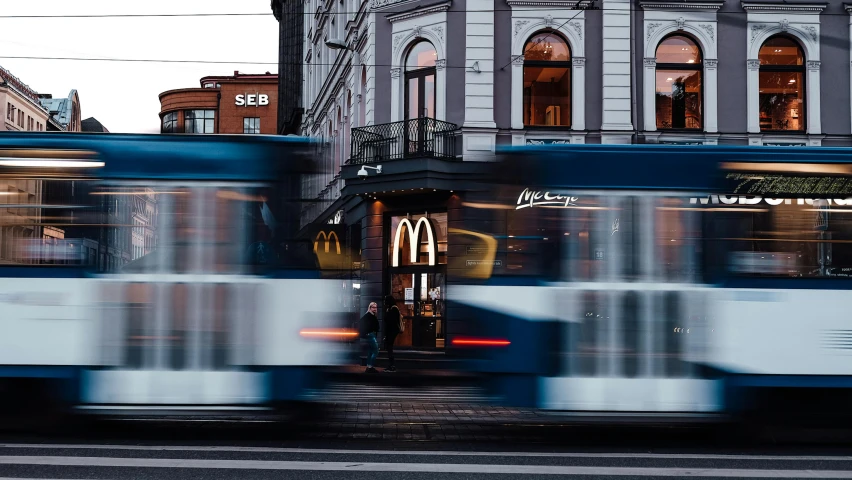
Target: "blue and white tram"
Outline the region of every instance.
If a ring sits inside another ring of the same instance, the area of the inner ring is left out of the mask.
[[[852,158],[848,149],[820,148],[617,145],[550,145],[507,149],[497,170],[495,188],[465,201],[465,230],[451,241],[467,245],[468,258],[458,265],[476,266],[458,275],[462,283],[448,290],[455,317],[471,320],[451,343],[477,351],[472,368],[487,375],[493,390],[510,404],[571,412],[704,418],[716,414],[740,416],[771,412],[785,415],[846,413],[852,387],[852,328],[849,315],[852,303]]]
[[[4,385],[3,402],[72,406],[98,412],[134,408],[155,411],[182,409],[266,409],[287,402],[298,402],[322,381],[321,367],[344,361],[346,339],[356,333],[344,329],[337,281],[323,279],[310,245],[295,241],[302,178],[314,173],[308,140],[268,136],[102,135],[10,134],[0,135],[0,322],[0,385]]]

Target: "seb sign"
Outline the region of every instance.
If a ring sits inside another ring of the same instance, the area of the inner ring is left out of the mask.
[[[235,103],[238,106],[265,106],[269,104],[269,99],[267,94],[241,94],[236,96]]]

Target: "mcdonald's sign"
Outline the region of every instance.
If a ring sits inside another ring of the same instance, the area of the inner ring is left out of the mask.
[[[314,244],[313,251],[322,270],[336,270],[344,268],[344,263],[347,255],[343,255],[344,249],[341,247],[339,235],[336,231],[330,230],[320,230],[317,234],[314,240]]]
[[[429,266],[437,265],[437,257],[438,253],[437,240],[432,222],[427,217],[421,217],[413,227],[409,219],[405,218],[398,225],[394,238],[392,256],[391,262],[393,267],[398,267],[401,262],[401,253],[400,244],[404,228],[408,233],[408,237],[410,249],[410,259],[411,263],[418,263],[421,254],[420,249],[421,228],[423,228],[427,236],[428,245],[427,249]]]
[[[333,237],[336,248],[336,254],[339,255],[341,254],[341,248],[338,236],[336,232],[332,231],[327,234],[325,231],[320,231],[317,235],[314,242],[314,246],[313,250],[315,254],[319,254],[319,250],[320,242],[323,241],[324,243],[324,253],[329,253],[332,239]]]

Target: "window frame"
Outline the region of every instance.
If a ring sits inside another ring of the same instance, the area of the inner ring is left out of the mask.
[[[706,110],[704,65],[705,55],[699,40],[686,33],[678,31],[670,33],[661,39],[657,44],[655,48],[655,59],[657,59],[657,51],[664,41],[674,37],[682,37],[691,41],[698,50],[699,56],[699,61],[694,64],[682,63],[661,63],[658,61],[655,63],[654,78],[655,79],[653,87],[655,100],[654,109],[655,127],[657,131],[668,132],[687,132],[692,133],[705,131],[705,110]],[[656,74],[661,70],[682,70],[695,71],[699,73],[699,97],[701,101],[699,121],[701,127],[695,128],[689,128],[661,127],[656,124],[657,117],[656,106]]]
[[[184,124],[183,133],[188,134],[216,134],[216,110],[210,109],[189,109],[184,111]],[[204,121],[205,128],[203,132],[187,131],[187,126],[189,123],[199,119]],[[206,124],[207,120],[211,120],[212,124],[212,131],[206,131]],[[199,118],[194,117],[195,112],[203,112],[203,116]],[[212,114],[209,118],[207,116],[208,112]],[[190,114],[192,111],[192,117]]]
[[[803,60],[801,65],[759,65],[757,83],[758,91],[756,92],[758,100],[758,127],[760,133],[767,133],[808,134],[808,93],[807,89],[808,85],[808,70],[807,66],[808,62],[807,54],[806,50],[799,39],[791,35],[786,35],[782,33],[772,35],[764,40],[758,48],[758,53],[757,60],[760,61],[760,52],[769,41],[778,38],[784,38],[794,43],[798,48],[801,54]],[[802,103],[799,112],[800,121],[802,128],[794,130],[789,129],[785,130],[776,128],[764,129],[760,126],[760,81],[763,73],[800,73],[802,78],[800,87]]]
[[[544,33],[557,37],[564,43],[568,51],[568,60],[562,61],[528,60],[525,58],[523,62],[521,81],[521,121],[524,129],[535,130],[547,129],[548,130],[571,130],[575,122],[573,109],[574,107],[574,70],[573,65],[574,57],[574,53],[570,43],[562,34],[554,30],[542,29],[544,30],[538,30],[529,35],[524,43],[522,51],[526,54],[528,46],[534,37]],[[523,75],[528,68],[567,68],[569,77],[568,84],[568,105],[569,121],[567,125],[532,125],[527,123],[524,110],[525,100]]]
[[[177,111],[167,112],[169,113],[164,114],[161,120],[161,133],[179,133],[177,130],[178,120],[179,116]],[[166,121],[173,122],[173,126],[171,131],[167,131],[166,126]],[[173,120],[167,118],[173,115],[174,116]]]
[[[413,120],[410,116],[410,97],[409,84],[410,80],[417,80],[418,88],[418,102],[421,106],[425,105],[426,93],[426,84],[425,80],[430,74],[433,78],[432,105],[433,114],[437,117],[437,66],[428,66],[411,69],[408,68],[408,61],[415,48],[422,43],[427,43],[437,53],[437,49],[433,43],[427,40],[422,39],[413,43],[407,48],[405,56],[405,61],[403,69],[404,86],[403,93],[404,98],[403,115],[403,120]],[[416,118],[422,118],[419,114]]]
[[[261,134],[260,125],[260,117],[243,117],[243,134]],[[255,131],[249,131],[247,130],[252,122],[249,121],[255,121],[256,126],[254,128]]]

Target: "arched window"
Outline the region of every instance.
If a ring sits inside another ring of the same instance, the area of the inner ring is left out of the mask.
[[[658,129],[703,129],[702,108],[702,57],[700,47],[689,37],[682,35],[674,35],[666,38],[658,45],[656,52],[656,86],[655,95],[656,125]]]
[[[805,97],[804,93],[805,69],[805,60],[802,48],[795,40],[785,36],[776,36],[768,39],[760,48],[758,57],[760,62],[759,79],[759,99],[760,131],[784,130],[805,131]]]
[[[523,83],[523,118],[525,126],[571,126],[571,53],[567,42],[561,37],[551,32],[540,32],[531,37],[524,46]]]
[[[359,114],[358,126],[362,127],[366,125],[366,108],[367,80],[366,67],[361,66],[361,86],[360,91],[361,95],[358,106]]]
[[[424,117],[435,118],[435,84],[437,52],[433,45],[426,41],[420,41],[411,48],[406,58],[405,73],[405,120]]]

